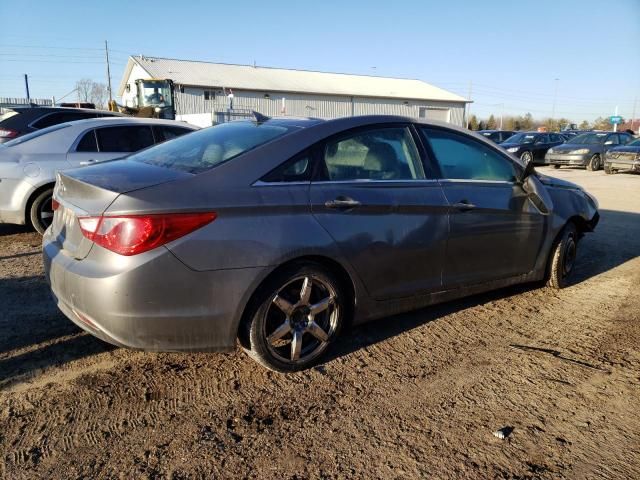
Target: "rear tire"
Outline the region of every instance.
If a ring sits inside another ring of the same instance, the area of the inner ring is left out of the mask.
[[[246,353],[263,366],[271,370],[283,373],[299,371],[314,366],[338,336],[344,324],[347,311],[344,294],[345,290],[334,275],[320,264],[310,262],[291,266],[285,269],[266,282],[258,291],[247,316],[248,321],[244,326],[247,332],[248,345],[243,346]]]
[[[600,156],[599,154],[594,154],[590,159],[586,166],[586,169],[590,171],[595,171],[599,170],[601,165]]]
[[[52,222],[53,216],[52,200],[53,196],[53,188],[52,187],[43,191],[35,197],[31,203],[29,210],[30,222],[35,230],[42,235]]]
[[[553,167],[555,169],[559,169],[560,167],[560,165],[556,164],[554,164]]]
[[[605,163],[604,168],[604,172],[607,174],[614,174],[615,172],[615,170],[611,168],[611,166]]]
[[[570,276],[573,271],[577,252],[578,234],[575,224],[570,222],[564,228],[560,236],[559,240],[554,246],[551,253],[549,271],[547,281],[547,285],[553,288],[559,289],[564,288],[569,285]]]

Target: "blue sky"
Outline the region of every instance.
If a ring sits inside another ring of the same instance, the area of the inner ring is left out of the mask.
[[[400,1],[243,1],[222,2],[204,1],[85,1],[0,0],[0,96],[24,96],[23,73],[29,73],[32,97],[60,97],[72,90],[76,80],[87,77],[104,82],[106,77],[103,55],[104,39],[110,41],[113,85],[116,90],[129,54],[201,60],[339,72],[417,78],[466,96],[472,81],[473,114],[532,112],[535,118],[551,117],[555,87],[557,91],[556,115],[579,121],[612,114],[617,104],[621,116],[630,117],[637,96],[636,117],[640,117],[640,0],[578,1]]]

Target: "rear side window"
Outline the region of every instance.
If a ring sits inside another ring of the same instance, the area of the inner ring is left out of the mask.
[[[199,173],[210,169],[221,163],[232,159],[246,152],[286,134],[296,128],[282,125],[272,125],[268,123],[257,123],[249,121],[237,121],[223,124],[197,131],[169,142],[164,143],[129,157],[129,159],[163,167],[184,171],[190,173]]]
[[[150,146],[154,143],[152,132],[150,126],[121,126],[117,127],[110,127],[99,129],[95,132],[97,133],[98,145],[100,152],[136,152]]]
[[[515,181],[516,171],[512,162],[483,144],[463,135],[452,132],[436,129],[421,128],[421,132],[426,139],[434,153],[444,179],[502,181]]]
[[[58,112],[56,113],[48,114],[33,123],[32,126],[35,128],[40,129],[44,128],[61,123],[79,120],[91,118],[95,118],[97,114],[93,114],[82,112]]]
[[[261,181],[268,183],[299,182],[308,182],[311,178],[312,163],[310,154],[306,152],[295,157],[284,163],[262,178]]]
[[[424,179],[425,177],[420,158],[409,129],[405,127],[398,127],[363,131],[332,141],[327,142],[324,155],[325,173],[326,179],[330,181],[376,180],[405,180]]]
[[[176,138],[185,134],[192,132],[193,130],[188,129],[180,127],[168,126],[154,126],[153,128],[155,133],[156,143],[159,143]]]
[[[76,148],[76,152],[96,152],[98,151],[95,133],[94,129],[89,131],[85,133]]]

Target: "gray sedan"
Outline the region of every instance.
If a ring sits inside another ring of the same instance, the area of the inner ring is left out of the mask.
[[[330,120],[257,117],[256,121],[238,121],[209,128],[116,161],[59,173],[54,194],[55,219],[43,238],[45,270],[58,306],[77,325],[101,339],[119,346],[162,351],[229,351],[238,342],[251,356],[268,368],[284,372],[303,369],[317,362],[346,326],[517,283],[545,280],[554,287],[565,286],[573,270],[578,239],[598,222],[597,201],[574,184],[539,175],[493,143],[463,129],[401,117],[367,116]]]
[[[604,160],[606,153],[611,149],[628,143],[633,140],[632,136],[626,133],[602,132],[588,132],[572,138],[562,145],[550,148],[545,156],[545,163],[552,165],[557,168],[563,165],[570,166],[582,166],[591,171],[598,170],[604,166]]]

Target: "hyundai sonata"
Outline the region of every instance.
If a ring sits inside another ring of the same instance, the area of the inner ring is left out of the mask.
[[[345,326],[512,284],[546,279],[553,287],[565,286],[574,267],[578,239],[598,222],[597,202],[577,185],[540,175],[488,140],[455,127],[403,117],[367,116],[329,120],[256,117],[256,121],[245,120],[215,126],[142,151],[124,159],[59,173],[54,193],[54,220],[44,237],[44,258],[47,276],[59,308],[77,325],[101,339],[119,346],[162,351],[223,351],[233,349],[237,340],[259,363],[278,371],[296,371],[316,363]]]

